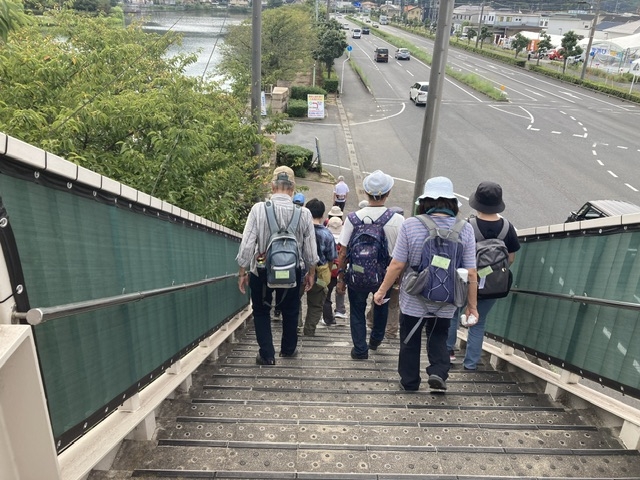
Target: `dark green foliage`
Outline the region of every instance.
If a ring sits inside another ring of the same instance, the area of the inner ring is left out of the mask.
[[[551,69],[540,66],[530,65],[529,70],[543,74],[550,77],[560,79],[566,82],[576,84],[586,88],[630,101],[640,103],[640,96],[636,93],[630,93],[627,88],[624,89],[608,86],[606,84],[598,83],[588,80],[582,80],[578,77],[573,77]]]
[[[299,177],[306,177],[306,171],[311,169],[313,158],[313,151],[300,146],[294,145],[279,144],[276,148],[276,166],[285,165],[291,167],[294,171],[295,175]]]
[[[303,117],[307,115],[308,107],[307,100],[291,99],[288,103],[287,110],[287,114],[292,117]]]
[[[330,74],[336,58],[340,58],[348,45],[344,33],[341,31],[337,31],[332,28],[327,28],[325,27],[318,30],[317,44],[312,51],[313,58],[323,63],[328,73]]]
[[[338,78],[328,78],[324,77],[323,82],[324,87],[328,93],[337,93],[338,91],[339,82]]]
[[[515,52],[515,56],[517,59],[518,54],[528,46],[529,40],[524,36],[521,33],[517,33],[514,38],[511,42],[511,47]]]
[[[307,98],[307,94],[315,94],[326,95],[327,91],[322,87],[304,86],[292,86],[290,98],[293,100],[304,100],[306,106]]]

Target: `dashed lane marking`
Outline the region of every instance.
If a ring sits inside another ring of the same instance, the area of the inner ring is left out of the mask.
[[[608,173],[614,177],[614,178],[618,178],[618,177],[615,173],[610,170],[608,170]]]
[[[638,192],[638,189],[637,189],[631,185],[627,183],[625,183],[626,186],[635,192]]]

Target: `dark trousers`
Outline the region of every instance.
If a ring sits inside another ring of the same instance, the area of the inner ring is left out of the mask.
[[[297,286],[289,289],[272,289],[267,287],[266,280],[266,272],[260,270],[258,276],[250,274],[249,283],[256,336],[259,347],[259,354],[264,360],[275,359],[275,349],[273,343],[270,314],[274,290],[282,291],[282,295],[277,295],[281,300],[277,307],[282,312],[282,334],[280,350],[285,355],[292,354],[296,348],[298,339],[297,328],[300,305],[299,293],[301,281],[301,272],[297,271]]]
[[[403,386],[408,389],[417,389],[421,383],[420,370],[420,361],[423,327],[426,334],[426,342],[429,364],[426,370],[428,375],[437,375],[443,379],[447,379],[450,366],[450,361],[447,344],[448,331],[451,319],[445,318],[427,317],[422,319],[400,313],[400,348],[398,364],[398,372]],[[419,321],[419,327],[414,331],[409,340],[405,343],[406,338]]]
[[[354,353],[359,355],[368,353],[368,350],[365,314],[369,292],[363,292],[348,288],[348,295],[350,307],[350,327],[354,349]],[[384,338],[387,321],[389,307],[387,302],[382,305],[373,304],[373,324],[370,339],[380,343]],[[386,299],[391,294],[387,291]]]

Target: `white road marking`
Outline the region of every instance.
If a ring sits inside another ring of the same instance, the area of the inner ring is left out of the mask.
[[[608,173],[614,177],[614,178],[618,178],[618,177],[615,173],[610,170],[608,170]]]
[[[592,150],[592,154],[595,155],[597,155],[597,152],[594,150]]]
[[[597,160],[598,164],[602,166],[604,166],[604,164],[601,160]]]
[[[637,189],[631,185],[627,183],[625,183],[626,186],[631,189],[635,192],[638,192],[638,189]]]
[[[553,131],[550,133],[555,134],[557,134],[559,135],[563,132],[558,131]]]
[[[325,163],[327,162],[322,162],[323,166],[339,168],[343,170],[351,170],[350,168],[340,165]]]
[[[617,146],[617,148],[627,150],[628,148],[629,147],[623,146]]]

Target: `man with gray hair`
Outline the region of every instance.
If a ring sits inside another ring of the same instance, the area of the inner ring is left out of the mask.
[[[337,184],[334,187],[334,206],[338,206],[342,212],[344,210],[348,194],[349,192],[349,188],[345,182],[343,176],[339,176],[337,180],[338,180]]]
[[[272,194],[270,201],[273,205],[276,221],[281,228],[286,228],[294,215],[294,208],[300,208],[300,216],[297,228],[294,233],[298,245],[299,257],[307,267],[307,274],[302,278],[302,263],[296,270],[296,284],[291,288],[282,289],[281,301],[275,306],[282,312],[282,336],[279,357],[296,357],[298,339],[297,328],[300,305],[300,287],[307,291],[313,286],[318,258],[312,216],[308,209],[293,205],[292,198],[295,188],[295,178],[292,169],[282,165],[274,170],[271,184]],[[244,294],[248,285],[250,289],[254,323],[259,350],[256,360],[257,365],[275,365],[275,350],[272,337],[270,313],[274,289],[267,286],[266,255],[271,234],[265,202],[260,202],[253,205],[244,228],[242,239],[236,259],[239,265],[238,282],[239,290]]]

